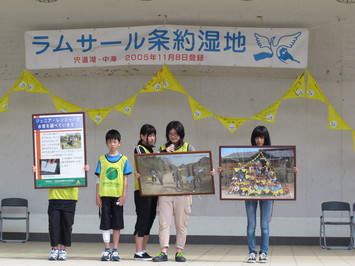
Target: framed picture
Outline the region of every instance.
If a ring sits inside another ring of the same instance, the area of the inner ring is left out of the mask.
[[[294,168],[296,165],[296,146],[264,146],[260,147],[254,146],[220,146],[219,149],[220,166],[222,167],[222,172],[220,176],[220,200],[244,200],[248,199],[263,200],[296,200],[296,177],[294,173]]]
[[[87,187],[87,173],[83,170],[86,163],[85,134],[85,117],[82,111],[77,113],[43,114],[32,114],[33,140],[34,164],[38,170],[34,173],[34,182],[35,188],[81,187]]]
[[[140,154],[135,154],[135,161],[137,169],[140,175],[139,181],[140,187],[140,192],[141,196],[183,195],[211,194],[215,193],[213,176],[209,173],[212,171],[211,152],[209,151],[195,151],[193,152],[156,153]]]

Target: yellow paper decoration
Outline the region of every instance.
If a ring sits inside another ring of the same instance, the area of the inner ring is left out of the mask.
[[[111,110],[114,108],[110,107],[107,107],[109,108],[90,109],[86,109],[87,112],[89,116],[96,124],[100,124],[106,117]]]
[[[130,115],[132,111],[137,97],[140,93],[140,92],[134,96],[130,98],[122,103],[115,106],[113,107],[118,113],[118,111],[128,115]]]
[[[307,85],[306,98],[318,100],[326,103],[329,104],[329,102],[325,96],[324,95],[322,91],[319,87],[315,80],[314,80],[312,76],[308,71],[308,81]]]
[[[84,110],[84,108],[78,106],[66,101],[59,97],[52,94],[51,93],[52,100],[56,108],[57,112],[61,113],[72,112],[78,112]]]
[[[21,91],[25,90],[25,89],[27,86],[28,82],[26,72],[28,71],[23,71],[21,74],[21,75],[15,83],[12,88],[11,91]]]
[[[304,71],[296,80],[286,93],[282,98],[283,99],[296,98],[305,97],[305,72],[307,71]]]
[[[232,133],[233,133],[249,119],[247,118],[238,118],[228,117],[224,117],[217,115],[215,115],[216,118]]]
[[[161,73],[163,81],[164,81],[165,89],[173,90],[184,94],[187,94],[185,90],[183,88],[170,71],[166,65],[165,64],[162,68],[162,72]]]
[[[270,123],[274,123],[276,118],[276,116],[279,106],[281,102],[281,99],[279,100],[270,106],[266,108],[252,117],[254,119]]]
[[[48,93],[50,92],[28,71],[23,71],[22,75],[20,77],[15,84],[11,90],[12,91],[20,91],[24,90],[28,92],[43,93]]]
[[[251,118],[269,123],[274,123],[278,110],[280,104],[282,100],[293,98],[303,98],[319,100],[328,104],[328,127],[332,129],[351,130],[353,138],[355,152],[355,133],[339,115],[326,98],[311,74],[306,70],[297,78],[282,98],[273,104],[249,118],[224,117],[219,115],[214,114],[191,97],[186,92],[172,74],[165,64],[144,87],[134,96],[123,102],[113,107],[93,109],[86,109],[73,104],[58,97],[52,94],[28,71],[23,71],[11,90],[7,91],[0,101],[0,112],[4,112],[8,110],[10,93],[14,91],[22,91],[40,93],[49,93],[58,112],[76,112],[85,110],[95,123],[99,124],[105,119],[109,112],[113,109],[128,115],[132,113],[137,96],[141,93],[150,92],[161,92],[166,89],[175,91],[187,95],[194,120],[202,119],[208,117],[215,116],[232,134],[249,119]],[[308,81],[306,91],[305,88],[305,76],[308,72]]]
[[[0,112],[4,112],[8,111],[9,103],[9,97],[10,93],[8,92],[7,92],[0,101]]]
[[[190,105],[190,106],[194,120],[197,120],[212,116],[214,114],[207,109],[201,105],[190,96],[188,95],[187,94]]]
[[[328,128],[332,129],[351,130],[352,130],[343,119],[335,110],[329,103],[328,108]]]
[[[159,72],[154,75],[153,77],[145,86],[141,91],[142,93],[149,92],[159,92],[163,91],[164,86],[165,86],[169,85],[164,82],[162,74],[163,68],[161,68]]]

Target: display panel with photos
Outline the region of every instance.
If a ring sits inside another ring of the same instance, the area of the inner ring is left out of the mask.
[[[212,164],[210,151],[194,151],[192,152],[156,153],[135,154],[135,162],[140,176],[139,180],[141,196],[181,195],[215,194],[213,175],[211,177]]]
[[[296,146],[264,146],[260,147],[254,146],[219,146],[220,164],[222,168],[222,172],[220,176],[220,199],[225,200],[244,200],[248,199],[263,200],[296,200],[296,176],[294,172],[294,168],[296,164]]]

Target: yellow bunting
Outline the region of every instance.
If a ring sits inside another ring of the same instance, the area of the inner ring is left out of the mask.
[[[9,105],[9,96],[10,94],[11,93],[7,92],[0,101],[0,112],[4,112],[8,111]]]
[[[25,90],[25,87],[26,89],[28,83],[26,82],[28,82],[26,72],[28,71],[23,71],[21,75],[15,83],[12,88],[11,91],[21,91]]]
[[[56,95],[51,94],[52,100],[56,108],[57,112],[61,113],[72,112],[78,112],[83,110],[85,109],[78,106],[64,100],[59,97],[55,96]]]
[[[159,72],[155,74],[153,78],[149,81],[141,91],[142,93],[149,92],[159,92],[163,91],[163,88],[168,85],[166,82],[164,82],[162,74],[163,68],[161,68]]]
[[[124,102],[117,105],[113,107],[117,112],[119,112],[118,111],[128,115],[130,115],[132,111],[137,97],[140,93],[140,92],[134,96],[125,101]]]
[[[216,118],[232,133],[233,133],[249,119],[247,118],[238,118],[228,117],[224,117],[217,115],[215,115]]]
[[[106,117],[111,110],[114,108],[110,107],[107,107],[109,108],[90,109],[86,109],[87,112],[89,116],[96,124],[100,124]]]
[[[328,108],[328,128],[332,129],[351,130],[352,130],[343,119],[335,110],[329,103]]]
[[[251,118],[262,121],[270,123],[274,123],[276,118],[276,116],[279,106],[281,102],[281,99],[279,100],[270,106],[266,108],[252,117]]]
[[[43,93],[49,93],[49,92],[29,71],[26,71],[27,83],[27,87],[24,89],[28,92]]]
[[[191,97],[188,95],[187,94],[190,105],[190,106],[194,120],[197,120],[212,116],[213,116],[213,113],[212,113],[207,109],[201,105]]]
[[[23,71],[22,75],[20,77],[15,84],[12,89],[12,91],[20,91],[24,90],[28,92],[43,93],[48,93],[50,92],[28,71]]]
[[[306,69],[296,80],[289,89],[286,93],[282,98],[283,99],[296,98],[305,97],[305,75]]]
[[[183,88],[170,71],[166,65],[165,64],[162,68],[162,74],[165,86],[165,89],[173,90],[184,94],[187,94],[185,90]]]
[[[316,82],[310,73],[308,71],[308,80],[307,85],[306,98],[311,99],[313,99],[325,102],[325,103],[329,104],[329,102]]]

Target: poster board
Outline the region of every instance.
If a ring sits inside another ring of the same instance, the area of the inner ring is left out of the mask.
[[[76,113],[38,114],[32,114],[33,142],[34,164],[36,167],[36,171],[34,174],[34,185],[36,189],[43,188],[83,187],[87,187],[87,172],[83,170],[86,163],[86,150],[85,119],[84,112],[78,112]]]

